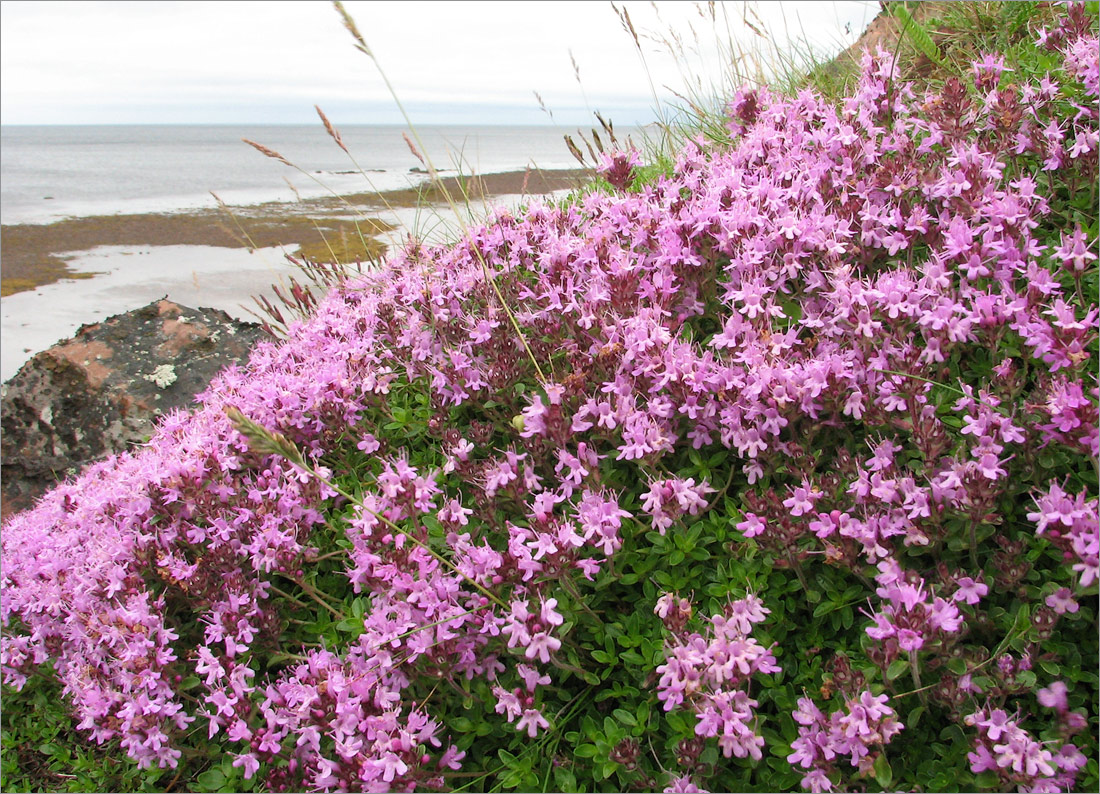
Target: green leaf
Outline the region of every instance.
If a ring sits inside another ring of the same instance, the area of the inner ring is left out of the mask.
[[[819,603],[813,612],[813,616],[816,618],[830,613],[837,609],[839,605],[830,601]]]
[[[907,671],[909,667],[908,660],[898,659],[891,664],[887,670],[886,675],[887,680],[893,681]]]
[[[965,675],[967,671],[967,665],[965,660],[959,657],[956,657],[949,660],[946,665],[949,671],[957,675]]]
[[[630,712],[621,708],[613,710],[614,717],[622,724],[633,727],[637,724],[635,716]]]
[[[342,632],[354,634],[362,634],[364,627],[364,622],[362,618],[350,617],[340,621],[336,625],[336,629]]]
[[[1061,669],[1057,662],[1047,659],[1039,659],[1039,666],[1049,675],[1056,677],[1061,674]]]
[[[575,756],[585,758],[591,758],[595,757],[597,753],[597,749],[595,745],[587,743],[579,745],[575,748],[574,753]]]
[[[989,770],[978,775],[974,778],[975,788],[979,790],[992,790],[998,787],[1000,783],[998,776],[995,772]]]
[[[984,691],[989,689],[995,685],[991,678],[984,676],[977,676],[972,678],[972,684]]]
[[[199,790],[211,792],[216,791],[222,787],[226,781],[225,775],[218,769],[210,769],[198,775],[196,780]]]
[[[567,792],[578,791],[577,781],[575,776],[571,770],[564,766],[558,766],[554,768],[554,777],[557,790]]]
[[[892,769],[886,756],[883,752],[876,760],[873,767],[876,780],[883,789],[889,788],[892,781]]]
[[[601,764],[598,770],[596,777],[601,780],[610,777],[618,768],[620,764],[609,760]]]

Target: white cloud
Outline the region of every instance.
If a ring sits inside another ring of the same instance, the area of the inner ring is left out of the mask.
[[[329,2],[15,2],[0,4],[0,109],[3,123],[104,123],[206,121],[291,122],[311,120],[314,102],[354,115],[346,122],[399,120],[374,63],[356,50]],[[430,115],[426,123],[446,122],[428,107],[474,103],[502,108],[496,121],[510,121],[506,107],[531,120],[536,90],[552,109],[591,105],[629,107],[642,114],[653,104],[647,77],[635,48],[609,4],[586,2],[375,2],[351,0],[346,5],[403,101]],[[706,8],[687,3],[658,3],[659,17],[648,3],[628,2],[626,6],[643,43],[658,92],[684,85],[675,63],[651,37],[673,29],[687,60],[690,75],[702,76],[703,86],[722,84],[716,37],[727,37],[726,20],[705,18]],[[847,21],[855,36],[878,9],[871,2],[763,3],[756,12],[774,35],[812,31],[818,38],[840,37]],[[729,4],[726,13],[734,41],[751,43],[756,36],[740,21],[743,3]],[[578,65],[584,89],[576,83],[570,52]]]

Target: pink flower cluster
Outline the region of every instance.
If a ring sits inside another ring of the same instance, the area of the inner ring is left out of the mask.
[[[780,668],[770,650],[762,646],[750,635],[753,625],[764,620],[769,611],[755,594],[730,603],[723,613],[710,618],[710,629],[706,637],[696,633],[688,634],[681,628],[666,649],[666,661],[655,670],[659,675],[657,696],[667,712],[687,704],[697,716],[696,734],[701,737],[718,737],[718,745],[725,757],[760,759],[764,740],[755,730],[753,708],[759,704],[749,696],[746,689],[752,674],[778,672]],[[674,617],[670,618],[668,603],[658,603],[657,612],[671,626],[679,625]]]
[[[223,708],[230,712],[229,734],[234,740],[247,743],[247,751],[236,756],[234,766],[242,766],[247,780],[260,768],[261,762],[271,762],[292,746],[291,757],[285,770],[275,769],[269,782],[274,788],[295,790],[294,782],[304,778],[320,789],[377,791],[392,790],[412,791],[417,785],[441,785],[442,779],[435,776],[436,770],[457,769],[464,754],[449,746],[431,764],[424,748],[440,746],[440,725],[418,709],[404,710],[392,655],[375,651],[366,665],[353,651],[346,661],[327,651],[310,652],[305,662],[293,667],[266,688],[253,721],[247,704],[238,712],[231,711],[237,699],[232,697]],[[217,723],[211,716],[211,734]]]
[[[799,724],[798,737],[791,745],[793,751],[786,759],[792,764],[796,764],[809,771],[802,780],[802,787],[816,794],[834,789],[834,782],[830,777],[837,759],[847,756],[851,766],[857,767],[862,774],[869,774],[882,750],[905,726],[896,719],[896,712],[886,704],[889,699],[885,694],[876,696],[865,690],[859,696],[848,701],[844,710],[833,711],[827,718],[810,698],[800,698],[793,714],[795,721]]]
[[[1072,561],[1072,568],[1079,576],[1079,587],[1089,587],[1097,581],[1100,570],[1100,499],[1089,499],[1082,492],[1070,497],[1058,484],[1052,483],[1047,492],[1035,498],[1037,510],[1027,514],[1028,520],[1037,523],[1036,533],[1046,537],[1064,552],[1067,561]]]
[[[625,152],[609,152],[602,155],[597,171],[612,187],[622,190],[629,188],[634,182],[636,178],[636,169],[641,163],[640,157],[637,151],[632,150]]]
[[[966,716],[965,724],[976,727],[978,734],[973,751],[968,754],[971,770],[975,774],[990,771],[997,773],[1003,791],[1012,785],[1020,791],[1045,792],[1051,794],[1072,789],[1078,771],[1084,767],[1087,759],[1073,744],[1065,743],[1054,753],[1018,725],[1019,717],[1012,717],[1002,709],[984,708]]]
[[[643,498],[643,510],[652,517],[652,525],[662,535],[679,519],[685,515],[698,515],[708,507],[707,495],[715,491],[705,482],[696,484],[693,478],[682,479],[669,478],[654,481]]]
[[[924,581],[915,585],[905,580],[903,571],[896,561],[888,559],[879,563],[879,574],[876,579],[880,586],[875,592],[882,600],[881,610],[871,615],[874,625],[867,627],[866,634],[881,643],[890,640],[895,647],[910,654],[918,652],[928,643],[958,632],[964,619],[954,602],[924,591]],[[984,585],[971,583],[970,589],[960,589],[957,594],[977,604],[980,594],[989,589]]]

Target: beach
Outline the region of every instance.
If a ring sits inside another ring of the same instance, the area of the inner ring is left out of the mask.
[[[286,281],[298,272],[286,255],[321,261],[378,261],[389,247],[412,233],[431,242],[462,228],[438,186],[426,184],[383,192],[302,198],[298,201],[209,207],[184,210],[68,218],[47,223],[6,224],[0,227],[2,346],[0,378],[8,381],[32,355],[71,335],[82,325],[137,308],[163,296],[186,306],[219,308],[240,319],[259,320],[254,296],[265,292],[273,300],[270,285]],[[583,169],[526,170],[477,175],[473,178],[446,177],[440,182],[457,205],[464,224],[486,216],[492,206],[515,207],[537,196],[560,195],[582,184],[591,174]]]

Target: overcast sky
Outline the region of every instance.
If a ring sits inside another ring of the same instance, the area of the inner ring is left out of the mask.
[[[313,104],[320,104],[336,124],[401,122],[373,60],[356,51],[330,2],[39,2],[6,0],[0,4],[0,122],[6,124],[257,123],[314,123]],[[553,123],[534,97],[537,91],[558,124],[586,123],[589,109],[604,111],[620,127],[652,120],[653,93],[635,46],[609,2],[416,2],[388,0],[351,0],[346,6],[416,123]],[[719,3],[714,23],[697,4],[684,2],[625,3],[639,34],[657,93],[667,99],[670,90],[685,93],[684,72],[706,89],[724,80],[718,41],[747,50],[763,42],[744,21],[745,2]],[[760,2],[748,20],[782,42],[790,38],[835,52],[854,41],[878,11],[877,1]],[[663,37],[684,53],[678,63],[655,38]]]

